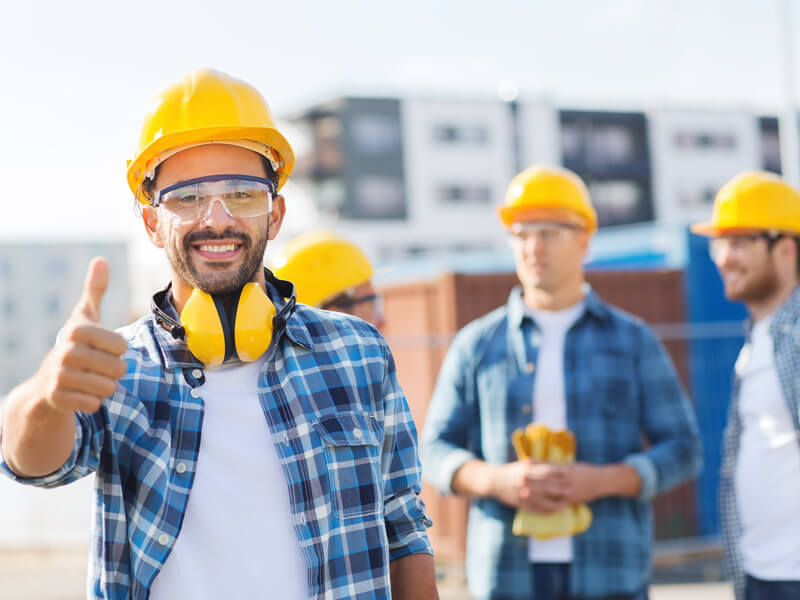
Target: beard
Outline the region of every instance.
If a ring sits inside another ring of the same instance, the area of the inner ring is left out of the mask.
[[[167,257],[173,271],[186,283],[209,294],[228,294],[240,291],[251,279],[258,270],[263,267],[264,255],[267,243],[268,225],[255,240],[243,232],[237,232],[230,228],[218,234],[208,230],[192,232],[184,236],[178,244],[165,246]],[[238,266],[232,269],[223,263],[209,267],[202,273],[193,257],[192,246],[199,243],[219,239],[236,239],[241,245],[241,258]]]
[[[764,265],[759,268],[753,269],[751,273],[747,275],[747,279],[734,288],[725,285],[725,295],[730,300],[745,302],[759,302],[769,299],[777,293],[780,287],[780,280],[775,266],[769,261],[765,261]]]

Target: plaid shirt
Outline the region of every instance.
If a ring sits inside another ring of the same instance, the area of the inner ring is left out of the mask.
[[[389,562],[414,553],[432,553],[425,529],[431,525],[419,495],[421,477],[416,432],[407,403],[396,378],[394,361],[382,337],[370,325],[351,317],[298,305],[269,349],[266,364],[259,376],[258,394],[287,482],[291,503],[291,516],[308,568],[309,598],[374,600],[390,598]],[[182,341],[176,340],[149,315],[120,331],[128,339],[127,374],[119,380],[116,393],[95,414],[76,414],[77,432],[72,455],[56,474],[22,481],[44,487],[60,486],[96,471],[96,515],[90,561],[89,598],[145,600],[180,531],[196,470],[203,417],[203,370]],[[284,302],[270,289],[279,311]],[[0,464],[13,477],[5,463]]]
[[[601,301],[591,291],[586,295],[585,312],[568,332],[565,342],[564,365],[568,428],[577,436],[577,461],[598,464],[624,462],[635,468],[641,479],[641,494],[636,498],[602,498],[590,504],[595,519],[588,532],[573,538],[573,560],[570,572],[570,593],[580,597],[597,597],[637,591],[648,582],[651,562],[652,522],[650,500],[657,494],[695,477],[701,466],[701,446],[695,418],[667,354],[644,323]],[[497,465],[516,460],[510,441],[510,432],[531,422],[535,370],[541,334],[530,316],[526,315],[520,289],[513,290],[507,304],[466,326],[456,337],[447,354],[433,396],[422,438],[424,476],[445,493],[451,492],[452,476],[466,461],[477,458]],[[470,508],[467,545],[467,576],[471,592],[480,600],[495,598],[530,600],[533,596],[527,537],[516,537],[511,533],[514,510],[492,498],[477,498]],[[642,433],[651,445],[644,449]]]
[[[719,498],[723,544],[729,573],[734,583],[737,600],[744,600],[745,574],[739,544],[743,531],[736,497],[734,480],[742,426],[739,411],[739,393],[741,381],[735,372],[731,402],[728,411],[728,420],[723,439]],[[800,287],[798,287],[784,304],[776,312],[768,330],[774,346],[775,366],[780,384],[800,447],[800,368]],[[752,327],[750,322],[744,348],[748,346]]]

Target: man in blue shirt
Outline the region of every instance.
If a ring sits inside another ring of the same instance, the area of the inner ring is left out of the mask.
[[[467,580],[477,600],[555,600],[593,598],[636,600],[646,598],[651,561],[653,497],[694,477],[701,467],[701,448],[693,410],[682,390],[671,362],[651,331],[639,320],[603,302],[585,285],[582,264],[597,218],[584,183],[573,173],[561,168],[534,166],[513,178],[499,216],[509,231],[521,288],[513,289],[507,304],[466,326],[456,337],[447,354],[435,388],[422,437],[424,475],[442,491],[472,497],[467,534]],[[577,462],[559,465],[514,458],[510,433],[535,421],[556,430],[569,429],[577,440]],[[588,503],[595,519],[586,533],[543,540],[514,536],[511,525],[517,508],[548,514],[579,503]]]
[[[800,519],[796,516],[800,498],[800,388],[798,374],[800,347],[800,193],[778,176],[768,172],[745,172],[731,179],[716,195],[711,222],[693,225],[693,232],[710,237],[709,250],[723,281],[726,298],[745,303],[750,314],[746,341],[735,364],[733,393],[723,442],[720,481],[721,528],[727,562],[738,600],[786,600],[800,598]]]
[[[153,313],[116,333],[101,327],[99,306],[109,278],[108,263],[98,258],[90,265],[82,298],[38,372],[8,394],[2,432],[2,471],[21,482],[50,488],[96,473],[95,511],[88,597],[119,600],[251,598],[380,599],[430,600],[437,598],[427,519],[419,494],[421,473],[414,426],[385,341],[373,327],[358,319],[295,304],[293,284],[278,279],[262,267],[267,240],[276,237],[285,213],[285,199],[277,193],[289,174],[295,158],[259,92],[247,84],[217,71],[198,70],[163,92],[145,120],[139,150],[128,170],[128,182],[140,203],[146,232],[156,246],[164,249],[172,270],[171,284],[153,297]]]

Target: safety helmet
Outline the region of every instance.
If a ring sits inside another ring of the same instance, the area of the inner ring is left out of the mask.
[[[507,191],[504,204],[498,208],[499,215],[505,227],[510,227],[516,222],[535,220],[549,220],[572,223],[580,226],[592,234],[597,228],[597,214],[591,203],[589,193],[583,181],[573,172],[565,168],[539,165],[534,165],[515,176],[511,181]]]
[[[364,252],[354,244],[335,234],[327,231],[318,231],[301,235],[293,239],[274,257],[270,268],[278,278],[289,280],[295,284],[298,302],[314,306],[319,306],[352,288],[369,282],[373,275],[373,267]]]
[[[698,234],[712,237],[743,230],[772,230],[795,233],[800,236],[800,193],[774,173],[760,171],[740,173],[721,188],[715,198],[711,221],[692,225],[691,231]]]
[[[274,119],[268,105],[260,93],[252,86],[221,72],[209,69],[201,69],[193,72],[166,89],[157,96],[145,117],[135,158],[128,162],[127,179],[130,188],[143,204],[147,200],[140,195],[140,187],[145,178],[152,178],[156,167],[170,156],[189,147],[211,143],[224,143],[241,146],[260,153],[269,159],[278,176],[278,190],[291,173],[294,163],[294,154],[288,142],[276,128]]]

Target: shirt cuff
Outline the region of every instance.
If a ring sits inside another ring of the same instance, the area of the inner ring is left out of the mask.
[[[454,449],[448,453],[446,457],[441,462],[436,474],[428,478],[423,464],[423,474],[431,481],[436,483],[442,493],[447,494],[454,494],[452,487],[452,483],[455,473],[466,463],[476,458],[472,453],[464,449]]]
[[[641,501],[649,501],[653,499],[657,493],[658,487],[658,473],[655,464],[650,458],[643,454],[636,454],[628,457],[624,460],[624,463],[634,468],[639,476],[641,483],[641,487],[637,499]]]
[[[76,429],[75,438],[72,451],[70,455],[63,465],[56,471],[48,475],[36,477],[24,477],[17,474],[9,467],[0,451],[0,471],[12,479],[23,484],[39,487],[54,487],[62,483],[66,475],[74,469],[83,441],[83,430],[77,414],[75,415]],[[0,446],[2,442],[2,429],[0,429]]]

